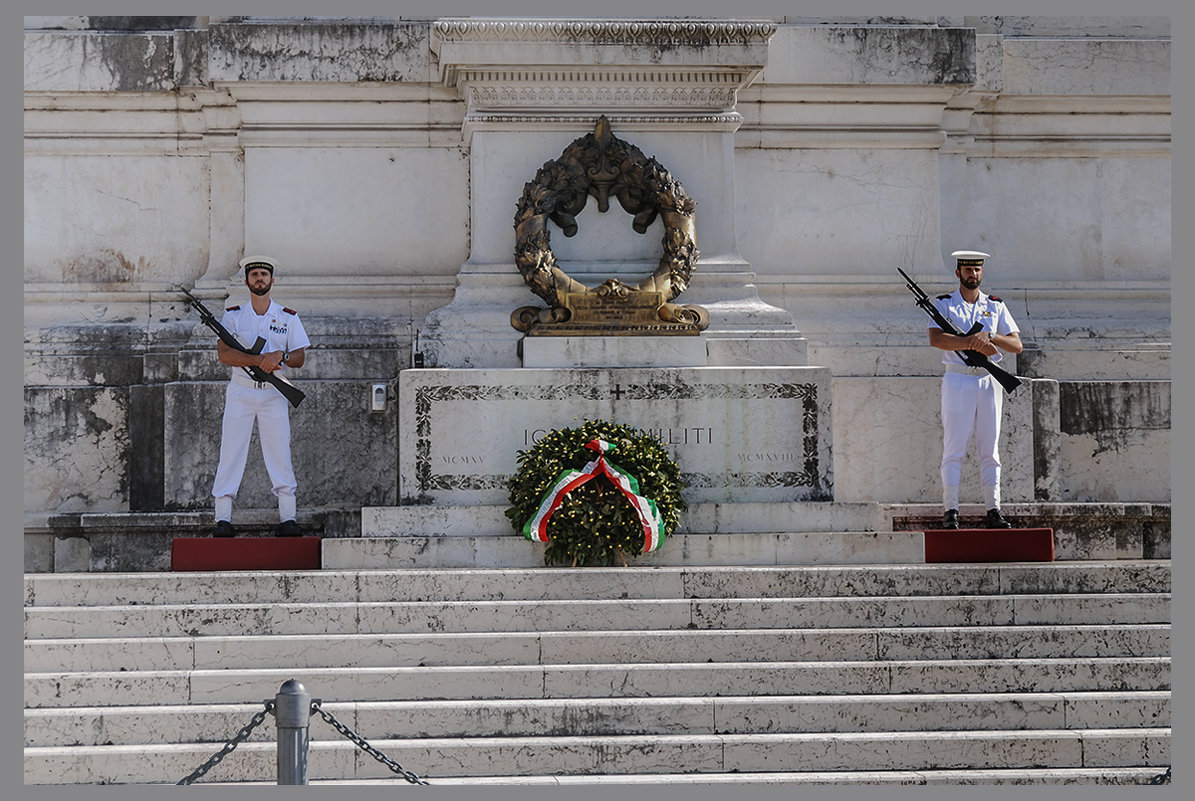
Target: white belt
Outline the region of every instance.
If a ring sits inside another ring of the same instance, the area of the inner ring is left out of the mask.
[[[244,370],[237,368],[232,374],[232,382],[252,389],[262,389],[273,388],[265,382],[257,382],[248,374]]]
[[[962,364],[946,364],[945,367],[946,372],[955,373],[978,376],[988,374],[987,369],[980,367],[972,367]]]

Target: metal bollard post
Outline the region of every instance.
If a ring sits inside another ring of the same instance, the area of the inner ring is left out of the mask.
[[[277,785],[307,785],[309,719],[311,711],[311,697],[300,682],[292,679],[283,683],[275,698],[275,714],[278,733],[277,752]]]

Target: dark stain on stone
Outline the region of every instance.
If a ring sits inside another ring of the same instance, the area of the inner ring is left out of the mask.
[[[52,420],[64,437],[97,436],[104,434],[113,428],[113,423],[96,414],[93,407],[98,401],[99,390],[72,388],[50,388],[46,389],[27,389],[25,393],[25,418],[27,430],[35,418],[44,422]],[[122,413],[127,405],[127,398],[124,393],[114,392],[112,397]]]
[[[852,27],[833,28],[835,39],[846,48],[857,53],[861,65],[868,71],[881,75],[885,73],[892,75],[913,65],[920,65],[926,72],[923,82],[934,84],[972,84],[976,78],[976,51],[974,31],[970,29],[903,29]]]
[[[135,91],[174,90],[174,41],[172,35],[145,35],[129,34],[92,37],[90,41],[95,43],[100,49],[100,58],[113,77],[113,88],[117,91]]]
[[[1076,381],[1060,383],[1060,428],[1063,434],[1091,434],[1101,432],[1167,430],[1171,427],[1171,402],[1170,381],[1126,381],[1120,382]]]
[[[348,74],[357,82],[404,82],[420,74],[430,58],[429,31],[428,23],[358,24],[288,23],[264,25],[217,24],[210,27],[210,45],[213,61],[222,60],[226,66],[233,62],[241,64],[239,80],[319,81],[333,75],[343,82]],[[423,63],[415,65],[413,75],[407,62],[410,53],[423,57]]]
[[[199,24],[199,18],[192,16],[88,16],[87,21],[88,29],[98,31],[119,31],[134,32],[157,31],[169,31],[194,28]]]

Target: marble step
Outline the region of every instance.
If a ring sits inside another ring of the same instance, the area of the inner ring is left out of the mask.
[[[843,598],[619,599],[596,600],[383,602],[135,605],[78,607],[25,607],[25,637],[31,639],[184,635],[193,637],[231,635],[250,631],[262,634],[319,634],[643,629],[800,628],[871,626],[1013,625],[1166,623],[1170,621],[1170,593],[1057,594]]]
[[[608,774],[595,775],[436,777],[435,786],[476,787],[511,786],[608,787],[612,785],[634,785],[657,794],[662,787],[696,787],[707,792],[709,787],[735,785],[734,790],[746,787],[774,787],[782,785],[901,786],[957,786],[964,785],[1055,786],[1078,785],[1137,786],[1157,783],[1167,772],[1157,767],[1038,768],[965,770],[760,772],[723,774],[711,773]],[[379,779],[313,780],[308,783],[313,786],[378,786],[410,783],[400,778]],[[263,784],[258,782],[213,783],[218,786],[238,786]]]
[[[565,730],[575,735],[703,734],[1020,729],[1160,728],[1171,725],[1171,692],[1161,691],[911,694],[638,698],[452,700],[321,703],[321,708],[367,739],[531,736]],[[24,710],[25,747],[113,744],[222,742],[241,729],[264,705],[234,704],[45,708]],[[338,740],[342,735],[318,717],[311,718],[310,740]],[[277,735],[272,719],[249,734],[250,742],[273,742]]]
[[[775,661],[796,658],[841,660],[939,658],[992,658],[1012,654],[1028,657],[1169,655],[1170,651],[1170,624],[1109,624],[1101,625],[1001,626],[942,626],[891,628],[731,629],[716,630],[608,631],[324,635],[245,635],[200,637],[88,638],[25,640],[24,665],[26,672],[141,670],[171,669],[181,666],[199,668],[332,667],[350,664],[363,667],[488,664],[570,664],[617,661],[627,663],[694,661]]]
[[[458,738],[370,740],[375,750],[433,785],[440,776],[536,776],[710,772],[719,774],[788,771],[998,770],[1056,768],[1068,769],[1154,766],[1162,771],[1170,762],[1170,730],[1166,728],[1133,729],[944,731],[783,734],[752,734]],[[220,750],[212,744],[154,744],[25,749],[24,778],[25,784],[65,784],[176,783]],[[308,774],[326,779],[394,778],[394,772],[347,741],[314,741],[309,751]],[[212,768],[202,781],[219,782],[267,781],[276,776],[276,746],[268,742],[245,742]]]
[[[858,596],[1094,592],[1170,592],[1170,560],[1122,560],[1107,562],[997,564],[908,564],[861,566],[745,566],[593,568],[427,569],[148,573],[26,574],[24,580],[25,606],[97,606],[123,604],[404,601],[434,598],[447,601],[523,599],[539,600],[627,598]]]
[[[293,678],[301,682],[312,696],[328,701],[373,700],[693,696],[818,694],[933,693],[965,692],[980,686],[991,692],[1058,692],[1170,689],[1170,657],[1148,657],[1085,657],[1010,659],[698,663],[402,667],[353,667],[295,669],[119,671],[28,673],[24,676],[24,703],[27,708],[110,705],[155,705],[181,699],[194,704],[243,703],[273,698],[281,684]]]
[[[734,532],[711,534],[690,533],[670,535],[659,550],[626,559],[629,567],[687,566],[874,565],[925,563],[925,539],[923,531],[804,531],[796,520],[790,525],[796,530],[776,533]],[[354,538],[325,539],[322,545],[322,566],[329,570],[376,568],[395,569],[434,567],[444,568],[543,567],[546,545],[511,533],[481,534],[370,536]]]
[[[261,571],[239,573],[26,575],[25,783],[176,782],[216,752],[289,679],[298,679],[326,708],[419,775],[479,783],[586,782],[606,774],[650,782],[664,771],[708,771],[712,781],[747,780],[754,771],[789,776],[903,775],[952,766],[923,759],[877,767],[817,763],[814,755],[843,756],[842,740],[868,735],[873,754],[908,755],[913,734],[960,761],[954,776],[988,775],[1010,783],[1020,770],[1031,783],[1144,783],[1170,764],[1170,562],[1122,560],[1110,563],[789,566]],[[391,783],[395,776],[313,716],[312,783]],[[683,759],[697,759],[710,740],[719,756],[756,753],[744,738],[770,738],[799,756],[782,765],[742,762],[719,768],[641,764],[635,749],[657,759],[683,738],[699,743]],[[202,783],[272,783],[276,774],[273,722],[271,717]],[[1070,749],[1079,741],[1079,760],[1060,765],[1036,756],[1037,750]],[[525,768],[523,752],[547,747],[544,765]],[[154,771],[180,754],[178,772],[158,778]],[[247,773],[225,770],[242,759],[261,763]],[[501,751],[522,738],[522,753]],[[569,737],[536,737],[545,730]]]

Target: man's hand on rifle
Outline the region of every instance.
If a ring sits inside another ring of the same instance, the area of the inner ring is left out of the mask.
[[[277,371],[281,365],[285,352],[280,350],[260,354],[246,353],[231,347],[221,340],[217,344],[219,362],[234,367],[257,368],[267,373],[272,373]],[[290,353],[287,362],[287,366],[296,368],[302,365],[305,352],[301,349]]]
[[[986,331],[981,331],[965,338],[965,349],[976,351],[986,356],[991,356],[998,353],[998,349],[994,342],[994,336]]]
[[[276,351],[264,354],[261,369],[266,372],[274,372],[279,369],[283,362],[283,357],[286,356],[285,366],[292,368],[298,368],[303,366],[305,359],[305,349],[301,349],[303,348],[287,353],[283,351]]]
[[[277,369],[283,354],[281,350],[270,354],[247,353],[230,346],[221,339],[217,343],[217,354],[220,362],[233,367],[240,367],[259,368],[267,372],[271,372]],[[265,365],[271,356],[275,358],[273,366],[267,369]]]
[[[975,351],[985,356],[991,356],[999,352],[993,341],[992,335],[985,331],[981,331],[970,335],[958,335],[948,333],[932,327],[929,331],[930,344],[944,350],[970,350]]]
[[[280,350],[272,352],[261,354],[261,360],[259,367],[265,372],[270,373],[278,370],[282,362],[284,352]]]

